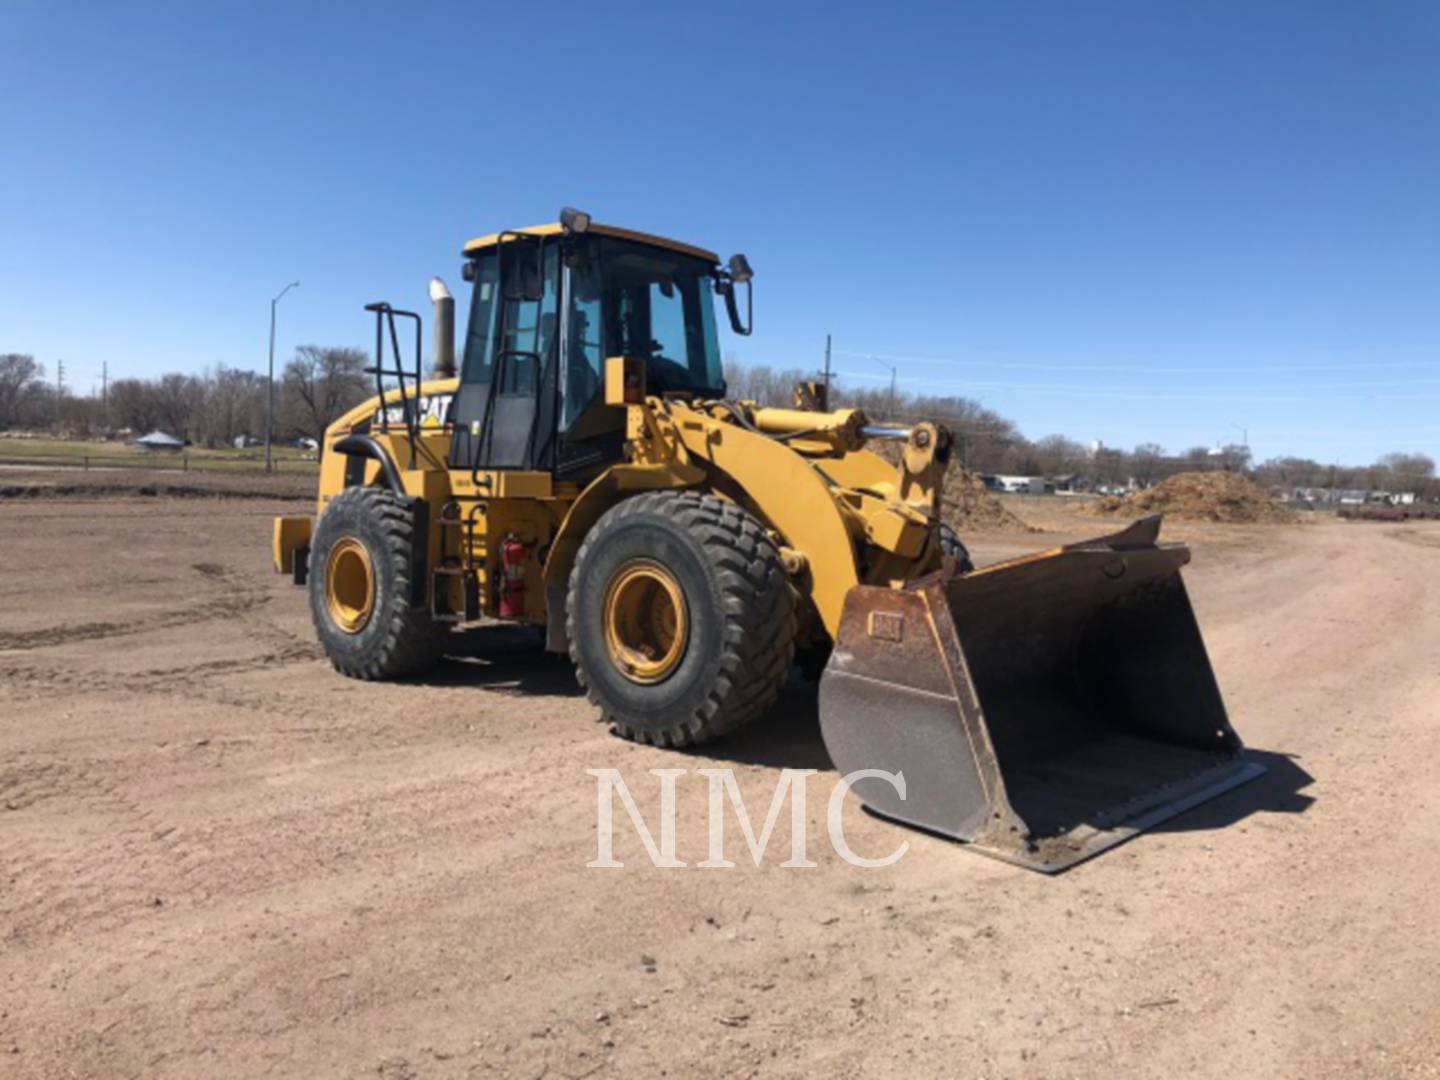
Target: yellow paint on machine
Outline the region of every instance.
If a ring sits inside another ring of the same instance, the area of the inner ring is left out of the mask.
[[[714,252],[681,242],[643,232],[592,222],[587,232],[633,241],[663,248],[702,259],[711,264],[718,264],[719,258]],[[561,235],[564,230],[560,223],[548,223],[508,231],[504,233],[493,233],[472,239],[464,245],[463,255],[474,256],[487,248],[494,247],[503,242],[508,242],[517,234],[536,237],[547,237]]]
[[[308,546],[310,542],[314,518],[307,516],[285,516],[275,517],[273,525],[272,554],[274,568],[277,573],[292,574],[294,569],[295,553],[300,549]]]

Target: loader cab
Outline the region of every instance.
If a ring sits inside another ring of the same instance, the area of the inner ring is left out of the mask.
[[[603,371],[607,356],[643,358],[649,393],[711,398],[725,395],[715,317],[715,295],[735,287],[715,255],[688,245],[589,223],[583,232],[552,225],[486,237],[466,245],[466,276],[473,286],[458,389],[449,415],[453,428],[450,468],[547,470],[558,478],[584,480],[622,457],[626,412],[604,403]]]

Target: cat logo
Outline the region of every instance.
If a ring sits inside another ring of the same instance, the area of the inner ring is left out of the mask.
[[[428,429],[438,429],[444,425],[453,394],[437,394],[428,396],[421,396],[412,408],[417,408],[420,427]],[[376,424],[392,424],[403,425],[405,421],[405,408],[400,402],[393,402],[381,409],[376,409],[375,420]]]

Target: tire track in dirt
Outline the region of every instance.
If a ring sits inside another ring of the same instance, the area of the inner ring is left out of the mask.
[[[315,662],[320,656],[318,646],[307,642],[292,642],[277,649],[246,658],[222,659],[131,673],[104,672],[88,668],[0,661],[0,682],[15,700],[44,700],[60,694],[83,696],[101,693],[108,698],[157,698],[199,705],[215,705],[242,710],[268,720],[284,717],[285,727],[271,730],[276,737],[312,739],[324,743],[355,737],[422,738],[411,725],[354,710],[344,705],[326,709],[313,694],[289,693],[273,684],[260,688],[226,686],[214,681],[222,677],[280,670]]]
[[[316,660],[314,650],[309,646],[293,644],[287,647],[247,658],[221,659],[168,668],[156,668],[128,674],[81,668],[0,662],[0,678],[13,689],[29,690],[36,694],[63,692],[147,695],[156,694],[188,700],[229,704],[237,701],[248,706],[250,701],[226,696],[226,688],[197,685],[192,681],[198,677],[241,674]]]
[[[61,934],[117,930],[158,908],[238,897],[266,890],[285,880],[344,878],[354,872],[357,858],[408,851],[423,836],[506,827],[512,804],[540,785],[538,766],[551,752],[537,746],[527,757],[536,768],[504,768],[489,778],[515,793],[499,805],[477,812],[473,795],[474,780],[444,773],[409,779],[403,786],[406,798],[397,801],[389,787],[358,792],[321,823],[308,823],[303,808],[286,807],[204,832],[182,827],[131,792],[115,772],[128,768],[124,761],[64,761],[52,757],[23,759],[0,770],[0,865],[6,869],[0,894],[0,942],[23,944]],[[312,830],[311,843],[268,852],[261,866],[249,858],[256,842],[263,846],[278,827],[285,831]],[[76,811],[104,822],[104,839],[45,830]],[[384,840],[356,847],[351,841],[359,830],[378,828]],[[22,811],[45,803],[38,829]]]
[[[1385,536],[1417,547],[1436,549],[1440,549],[1440,530],[1418,530],[1401,527],[1387,530]]]
[[[152,510],[130,513],[106,509],[106,521],[129,520],[151,521],[173,519],[188,522],[194,522],[193,509],[186,507],[167,508],[157,507]],[[124,506],[124,500],[87,500],[82,502],[55,504],[72,508],[73,512],[61,510],[51,513],[26,513],[24,520],[28,523],[38,521],[76,521],[85,518],[87,509],[93,515],[95,503],[105,503],[114,506]],[[232,511],[227,517],[264,519],[276,516],[272,510],[248,510],[244,511]]]
[[[262,605],[257,604],[239,613],[238,620],[241,631],[246,637],[270,650],[277,650],[288,655],[294,653],[317,659],[323,656],[323,651],[313,637],[303,636],[285,629],[261,611]],[[233,568],[213,563],[196,563],[192,568],[204,578],[232,590],[237,595],[265,591]]]
[[[79,642],[100,640],[202,623],[219,617],[239,615],[249,608],[265,602],[268,597],[258,596],[211,601],[176,611],[163,612],[129,621],[80,623],[29,631],[0,633],[0,651],[25,651]]]
[[[318,644],[284,629],[259,612],[272,598],[270,593],[232,569],[213,563],[196,563],[191,568],[205,581],[216,587],[217,595],[175,611],[162,612],[125,622],[98,622],[66,625],[22,632],[0,633],[0,651],[27,651],[78,642],[102,640],[199,624],[220,619],[234,619],[243,635],[271,650],[265,659],[274,660],[278,651],[281,661],[292,658],[316,659],[322,654]]]
[[[0,937],[10,941],[79,928],[104,930],[124,925],[144,910],[203,893],[204,871],[216,858],[204,843],[129,794],[122,783],[105,774],[106,762],[45,760],[12,763],[0,776],[0,805],[8,817],[42,802],[61,801],[106,822],[102,847],[82,836],[67,836],[56,845],[53,838],[34,834],[20,814],[11,828],[0,827],[0,861],[5,865],[7,886],[0,894]]]
[[[201,563],[191,567],[206,581],[226,585],[230,591],[175,610],[159,612],[131,620],[112,622],[75,623],[29,631],[0,633],[0,651],[25,651],[79,642],[100,640],[197,624],[221,618],[240,617],[269,602],[270,594],[217,565]]]

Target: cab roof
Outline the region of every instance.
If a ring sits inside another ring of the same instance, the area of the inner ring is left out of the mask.
[[[719,263],[719,257],[713,252],[677,241],[638,231],[592,222],[588,228],[588,232],[660,247],[705,260],[713,266]],[[500,241],[501,234],[493,233],[470,240],[464,245],[463,254],[472,257],[487,248],[496,246]],[[549,223],[510,231],[505,234],[507,239],[515,233],[531,236],[550,236],[559,234],[564,230],[559,223]]]

